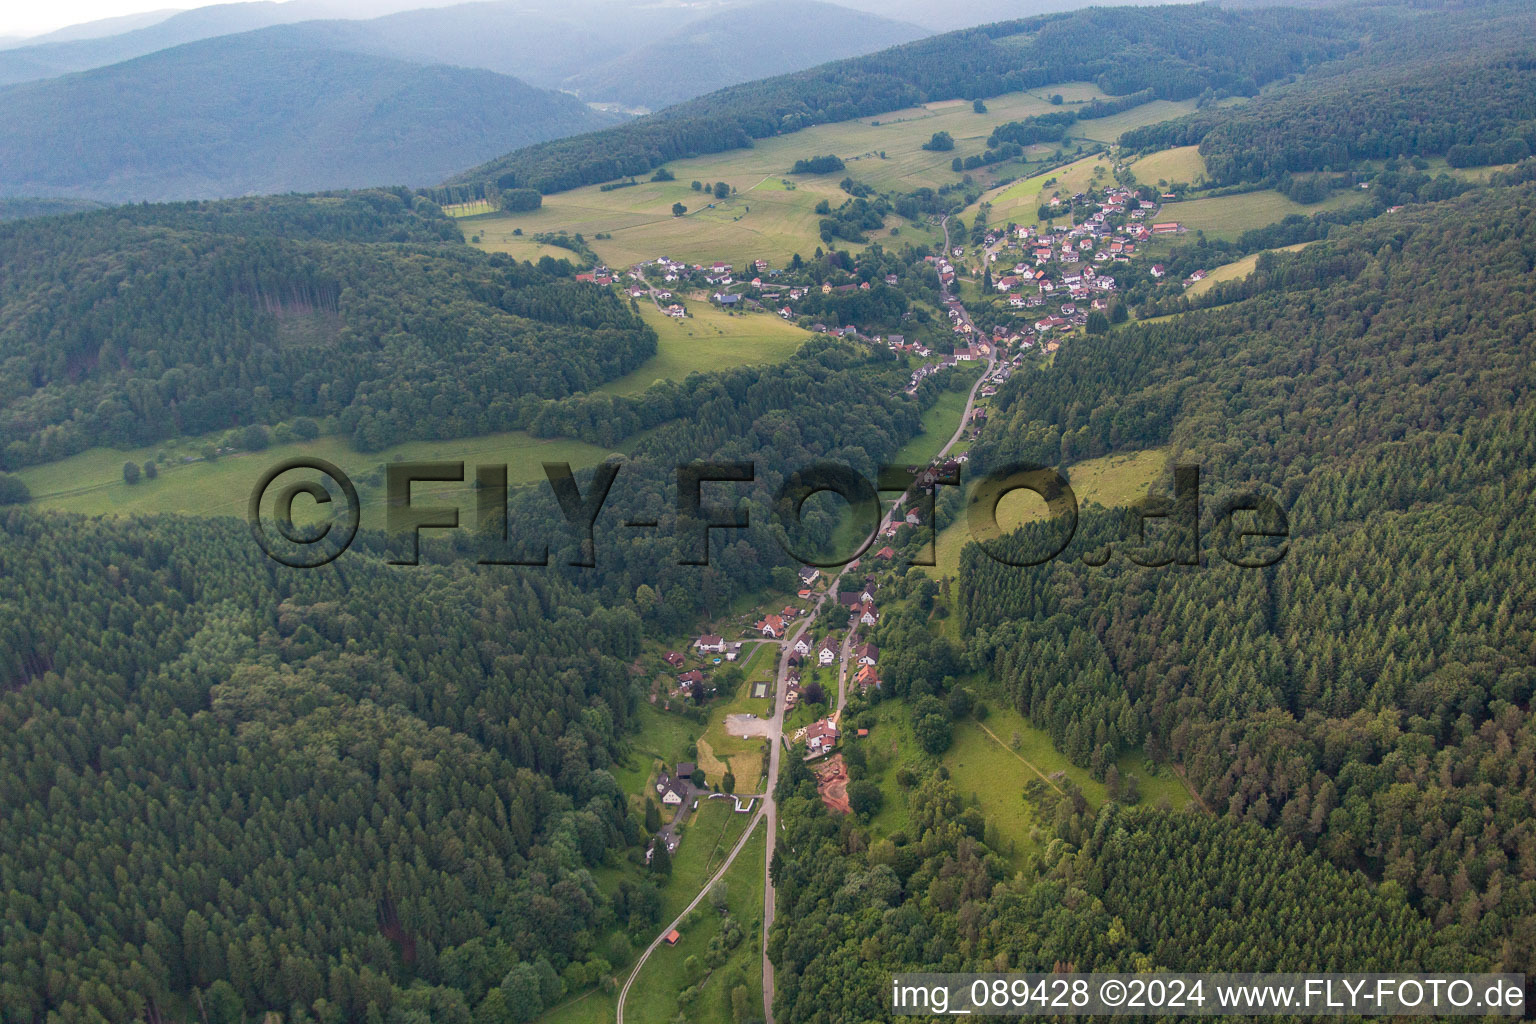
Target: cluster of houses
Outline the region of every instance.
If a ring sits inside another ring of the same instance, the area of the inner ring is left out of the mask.
[[[699,668],[691,668],[677,675],[673,695],[690,698],[700,701],[715,694],[716,687],[711,677]],[[711,661],[735,662],[741,655],[743,647],[742,642],[728,641],[718,635],[707,634],[699,636],[693,646],[700,656]],[[668,651],[664,656],[664,661],[674,669],[682,669],[686,663],[686,657],[679,651]]]

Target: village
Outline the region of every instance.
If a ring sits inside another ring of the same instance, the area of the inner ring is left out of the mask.
[[[1010,223],[987,229],[972,245],[956,244],[934,251],[908,250],[909,265],[891,268],[892,254],[880,253],[880,262],[858,253],[849,268],[813,275],[797,256],[789,267],[774,267],[761,257],[739,268],[723,261],[692,264],[661,255],[619,273],[601,265],[576,277],[600,286],[620,284],[631,300],[652,302],[664,315],[681,320],[690,317],[688,302],[705,302],[722,311],[773,314],[808,331],[886,347],[899,355],[915,358],[907,389],[912,395],[923,380],[963,363],[990,359],[1009,349],[1014,367],[1029,353],[1053,354],[1075,333],[1100,331],[1129,317],[1120,295],[1128,275],[1143,275],[1155,283],[1166,275],[1165,266],[1152,260],[1150,242],[1186,232],[1178,221],[1156,221],[1161,204],[1175,196],[1119,185],[1066,195],[1054,192],[1041,208],[1041,225]],[[822,313],[837,300],[883,287],[901,290],[914,301],[897,325],[888,321],[827,322]],[[1186,287],[1205,278],[1205,270],[1196,270],[1182,284]],[[958,296],[964,290],[971,294],[968,312]],[[1007,373],[982,392],[986,398]],[[935,283],[940,301],[931,302]],[[1095,328],[1094,313],[1105,315]]]

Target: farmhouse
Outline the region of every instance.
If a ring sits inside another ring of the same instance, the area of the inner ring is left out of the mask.
[[[780,615],[768,615],[761,621],[756,626],[764,636],[778,639],[784,634],[784,621]]]
[[[684,778],[676,777],[664,771],[657,777],[656,790],[663,805],[675,807],[683,803],[687,796],[691,784]]]

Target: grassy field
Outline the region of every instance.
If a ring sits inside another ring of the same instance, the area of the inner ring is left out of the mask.
[[[1197,297],[1221,282],[1245,279],[1255,270],[1259,257],[1264,253],[1255,253],[1241,259],[1210,270],[1206,278],[1189,286],[1186,290],[1186,294],[1192,297]],[[1267,251],[1274,252],[1292,252],[1300,250],[1310,243],[1300,243]]]
[[[744,983],[749,992],[748,1005],[760,1012],[762,1001],[762,981],[759,957],[766,847],[766,824],[761,822],[723,879],[729,914],[740,927],[743,936],[724,964],[700,980],[697,997],[686,1009],[686,1020],[731,1021],[730,982]],[[702,962],[709,943],[721,930],[723,920],[708,898],[690,916],[681,929],[682,937],[676,946],[659,946],[643,967],[626,1002],[626,1020],[642,1024],[667,1024],[679,1017],[678,993],[689,987],[685,965],[690,956]],[[572,1024],[578,1021],[614,1020],[612,1001],[606,1019],[593,1016],[565,1018]]]
[[[460,220],[459,226],[465,240],[486,251],[505,253],[517,259],[536,262],[544,256],[575,263],[579,262],[579,257],[569,249],[537,242],[526,234],[515,234],[518,225],[509,222],[507,215],[495,213]]]
[[[1141,498],[1163,470],[1168,450],[1160,448],[1107,456],[1078,463],[1065,471],[1080,507],[1095,502],[1106,507],[1120,507],[1130,505]],[[944,526],[936,540],[936,565],[927,571],[939,578],[958,575],[961,551],[970,538],[969,529],[963,517]],[[1016,492],[1004,498],[997,508],[998,526],[1006,532],[1047,514],[1044,500],[1028,492]]]
[[[998,124],[1053,110],[1041,89],[1039,94],[1020,92],[987,99],[988,113],[976,115],[968,101],[946,101],[760,140],[752,148],[675,161],[667,165],[676,179],[603,192],[595,185],[546,197],[540,210],[514,214],[500,214],[472,222],[487,249],[507,245],[513,228],[522,228],[525,234],[560,229],[582,233],[609,265],[624,266],[660,255],[696,262],[719,259],[738,264],[760,257],[781,264],[797,251],[807,255],[819,244],[816,203],[824,198],[836,205],[848,197],[837,184],[845,174],[882,190],[908,191],[923,186],[934,187],[960,179],[951,169],[952,158],[981,152],[992,129]],[[788,168],[800,157],[833,153],[845,160],[846,171],[826,175],[789,175]],[[694,179],[709,185],[721,180],[737,189],[732,197],[719,201],[690,187]],[[920,146],[939,130],[950,132],[957,144],[952,152],[929,152]],[[981,179],[1020,172],[1022,164],[1012,162],[970,172]],[[1073,98],[1088,99],[1098,91],[1087,84],[1073,90]],[[670,208],[679,201],[690,209],[686,216],[674,218]]]
[[[1054,788],[1058,772],[1071,781],[1094,807],[1107,800],[1106,787],[1059,753],[1046,732],[1033,726],[990,687],[982,683],[977,691],[987,696],[992,712],[984,722],[966,721],[955,724],[953,744],[941,757],[958,792],[977,801],[995,835],[988,835],[1019,863],[1040,848],[1033,831],[1039,823],[1024,796],[1027,786],[1044,776]],[[1191,797],[1170,768],[1150,765],[1141,753],[1124,752],[1116,765],[1123,779],[1135,774],[1142,803],[1180,808],[1187,804]]]
[[[1004,225],[1010,222],[1031,225],[1039,224],[1038,211],[1042,195],[1048,197],[1057,191],[1067,196],[1086,189],[1092,183],[1112,182],[1110,161],[1101,153],[1080,159],[1048,173],[1020,180],[985,194],[962,214],[968,225],[974,221],[980,201],[991,202],[989,224]],[[1046,188],[1045,181],[1055,179],[1055,183]]]
[[[410,442],[373,453],[357,453],[346,439],[336,436],[273,446],[263,451],[221,456],[215,461],[181,462],[181,458],[200,452],[206,440],[187,439],[130,451],[96,448],[50,464],[28,468],[18,474],[32,492],[35,507],[93,515],[175,513],[210,516],[244,516],[250,493],[263,472],[283,460],[303,456],[328,460],[349,474],[359,488],[364,528],[383,528],[385,507],[382,487],[370,487],[363,478],[377,466],[396,461],[465,461],[465,480],[472,480],[475,464],[506,464],[512,485],[543,480],[542,461],[566,461],[577,467],[594,465],[611,452],[593,445],[569,439],[538,439],[519,431],[449,441]],[[434,499],[459,504],[462,523],[473,525],[474,491],[466,484],[418,484],[413,487],[413,502]],[[131,487],[123,481],[122,468],[126,461],[142,463],[164,451],[169,458],[155,480],[142,479]],[[294,503],[299,514],[307,499]]]
[[[1044,778],[1054,788],[1058,772],[1072,782],[1095,807],[1106,800],[1106,788],[1059,752],[1045,731],[1033,726],[1011,706],[999,687],[985,678],[971,677],[961,681],[988,703],[991,712],[983,723],[970,719],[955,723],[952,744],[937,760],[945,766],[959,794],[976,801],[988,821],[988,839],[1017,867],[1024,867],[1030,854],[1040,849],[1032,830],[1039,824],[1023,795],[1031,783]],[[906,792],[896,783],[896,769],[905,763],[931,761],[918,747],[910,729],[910,704],[890,699],[875,707],[876,724],[864,742],[871,779],[880,786],[885,801],[870,825],[883,836],[908,827]],[[1141,753],[1133,751],[1123,754],[1116,765],[1123,778],[1136,775],[1143,803],[1180,808],[1189,802],[1188,793],[1170,769],[1149,764]]]
[[[1347,191],[1336,193],[1324,202],[1308,205],[1297,203],[1277,191],[1267,190],[1235,195],[1166,203],[1158,214],[1159,221],[1177,221],[1190,231],[1203,230],[1207,236],[1215,238],[1234,238],[1243,231],[1277,222],[1291,214],[1309,215],[1327,210],[1340,209],[1362,201],[1357,193]]]
[[[964,411],[969,390],[987,364],[977,362],[953,371],[955,380],[965,382],[942,392],[932,406],[923,413],[922,432],[910,439],[892,458],[892,465],[927,465],[953,435]]]
[[[604,385],[598,390],[611,394],[626,395],[640,393],[658,380],[683,380],[692,372],[712,372],[737,366],[782,362],[811,337],[810,333],[770,313],[729,313],[701,300],[686,303],[691,315],[682,321],[663,314],[648,299],[639,302],[641,314],[658,334],[658,354],[627,375]]]
[[[687,747],[700,735],[703,727],[678,715],[660,711],[647,702],[642,702],[638,716],[639,732],[629,738],[629,751],[625,758],[611,769],[622,790],[636,797],[643,807],[644,787],[659,765],[669,765],[684,758]]]
[[[1141,158],[1130,165],[1130,170],[1139,183],[1156,185],[1161,182],[1172,183],[1196,183],[1205,177],[1206,166],[1197,146],[1192,145],[1160,151]]]
[[[1180,117],[1196,109],[1196,100],[1177,101],[1155,100],[1108,117],[1078,122],[1071,130],[1073,137],[1108,143],[1115,143],[1123,133],[1132,129]]]
[[[751,819],[753,814],[736,812],[731,801],[698,797],[699,809],[692,813],[683,828],[677,850],[672,857],[672,874],[661,890],[662,916],[664,921],[673,919],[698,892],[708,878],[717,870]]]

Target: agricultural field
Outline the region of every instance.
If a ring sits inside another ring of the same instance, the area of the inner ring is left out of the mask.
[[[1109,508],[1129,506],[1144,496],[1164,470],[1168,452],[1164,447],[1123,454],[1110,455],[1077,463],[1064,471],[1081,507],[1093,502]],[[944,526],[936,540],[936,565],[925,570],[936,577],[958,576],[961,550],[971,537],[963,516],[959,519]],[[997,517],[999,527],[1006,533],[1048,513],[1043,499],[1027,492],[1016,492],[1007,496],[998,504]],[[1089,343],[1080,338],[1077,343]]]
[[[280,461],[300,456],[330,461],[351,476],[360,491],[363,528],[384,528],[384,489],[366,479],[376,468],[395,461],[465,461],[466,483],[421,483],[413,486],[413,502],[455,503],[472,514],[475,496],[470,486],[474,464],[506,464],[510,485],[543,481],[542,461],[568,462],[575,468],[596,465],[611,451],[572,439],[540,439],[523,432],[509,432],[449,441],[408,442],[373,453],[358,453],[339,435],[270,446],[267,450],[223,455],[209,463],[199,454],[209,439],[176,439],[154,446],[130,450],[96,448],[50,464],[27,468],[16,474],[28,485],[37,508],[91,515],[114,515],[172,513],[205,516],[245,516],[249,495],[263,473]],[[123,463],[157,460],[162,452],[167,456],[156,479],[142,478],[132,486],[123,480]],[[303,501],[295,503],[295,512],[302,512]]]
[[[1218,283],[1244,279],[1253,273],[1263,252],[1251,254],[1239,260],[1220,266],[1209,271],[1206,278],[1189,286],[1185,293],[1192,298],[1197,297],[1208,291]],[[1310,244],[1306,242],[1265,251],[1270,252],[1292,252],[1300,250]]]
[[[1164,150],[1144,156],[1131,164],[1129,169],[1139,183],[1151,185],[1181,183],[1193,184],[1203,179],[1206,173],[1206,166],[1197,146],[1192,145]]]
[[[1084,139],[1111,144],[1117,142],[1122,134],[1133,129],[1183,116],[1197,109],[1195,100],[1176,101],[1154,100],[1107,117],[1077,122],[1071,130],[1073,139]]]
[[[713,372],[738,366],[783,362],[813,335],[771,313],[729,313],[701,299],[684,302],[691,315],[681,320],[665,315],[648,299],[639,300],[641,315],[658,335],[658,353],[632,372],[600,387],[599,391],[620,396],[640,393],[658,380],[681,381],[693,372]]]
[[[555,229],[581,233],[610,266],[625,266],[661,255],[694,262],[719,259],[738,264],[760,257],[781,264],[797,251],[808,255],[819,243],[815,203],[824,198],[837,205],[847,198],[837,183],[846,175],[882,190],[906,191],[954,182],[961,177],[950,169],[952,158],[981,152],[992,129],[999,124],[1054,110],[1044,96],[1067,87],[1053,87],[1038,94],[1019,92],[987,99],[988,113],[977,115],[967,101],[946,101],[756,141],[755,147],[671,162],[666,167],[677,179],[603,191],[596,185],[548,196],[540,210],[489,217],[480,227],[483,248],[505,246],[513,228],[521,228],[526,236]],[[847,169],[824,175],[788,174],[795,160],[828,152],[843,158]],[[724,201],[690,188],[694,179],[709,185],[722,180],[737,191]],[[957,143],[953,151],[932,152],[921,149],[935,131],[949,131]],[[1023,166],[1016,161],[971,172],[975,176],[1017,174]],[[1073,101],[1102,94],[1085,83],[1073,91]],[[670,208],[679,201],[689,208],[685,217],[674,217]]]
[[[1341,209],[1361,201],[1360,195],[1348,191],[1336,193],[1321,203],[1306,205],[1295,202],[1274,189],[1233,195],[1165,203],[1158,214],[1159,221],[1176,221],[1192,232],[1202,229],[1209,238],[1235,239],[1243,231],[1275,223],[1292,214],[1309,215],[1327,210]]]

